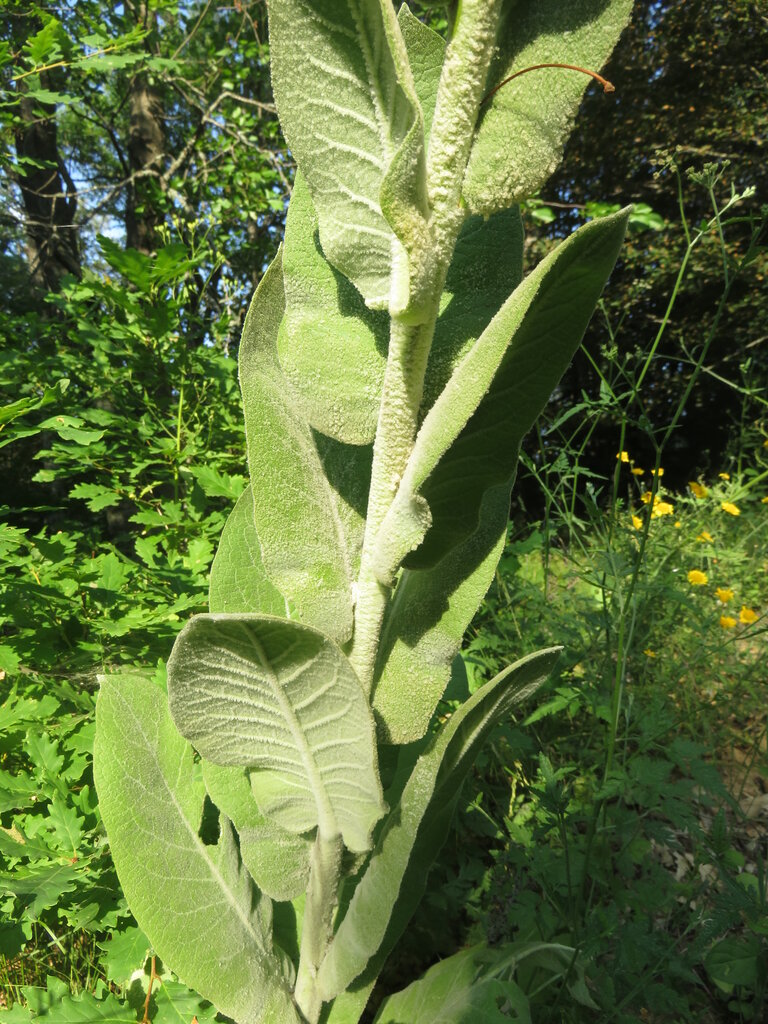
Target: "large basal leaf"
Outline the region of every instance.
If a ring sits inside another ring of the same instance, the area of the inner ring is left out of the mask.
[[[245,769],[232,766],[222,766],[202,761],[204,783],[211,800],[231,821],[238,833],[240,850],[243,862],[261,891],[276,901],[290,901],[305,891],[309,879],[311,844],[310,838],[285,830],[264,815],[259,809]]]
[[[97,703],[94,772],[100,808],[120,882],[133,913],[158,955],[183,981],[240,1024],[299,1024],[284,975],[271,949],[269,901],[259,895],[242,866],[230,826],[223,818],[218,844],[205,845],[199,834],[206,791],[199,773],[194,770],[193,750],[176,731],[169,713],[165,694],[151,681],[129,675],[103,678]]]
[[[337,505],[316,447],[315,440],[279,364],[275,344],[284,309],[281,257],[279,253],[258,287],[246,317],[239,355],[240,379],[244,406],[248,460],[254,500],[254,522],[265,570],[276,588],[290,601],[298,619],[317,628],[341,644],[348,640],[352,631],[352,568]]]
[[[476,529],[483,495],[491,487],[503,484],[511,486],[516,471],[520,442],[535,421],[576,351],[617,255],[624,235],[629,210],[590,222],[560,245],[518,286],[459,365],[422,424],[396,496],[377,538],[376,568],[382,582],[389,583],[402,559],[411,552],[405,564],[412,569],[432,566]]]
[[[287,215],[283,255],[283,269],[286,307],[277,342],[279,359],[287,378],[293,386],[307,420],[316,430],[346,443],[359,445],[371,443],[375,436],[388,343],[389,320],[385,313],[368,309],[356,287],[326,259],[320,245],[317,216],[304,178],[299,171],[296,176]]]
[[[424,260],[428,245],[423,124],[404,45],[392,4],[376,0],[273,0],[269,4],[270,50],[273,88],[283,130],[292,153],[307,182],[320,220],[320,242],[327,259],[358,287],[368,306],[400,313],[429,297]]]
[[[550,673],[559,655],[559,648],[537,652],[513,664],[476,692],[450,719],[427,750],[420,756],[399,801],[386,820],[367,867],[355,891],[318,974],[318,985],[326,1001],[343,992],[355,981],[355,988],[363,988],[375,979],[422,897],[430,866],[444,842],[463,781],[489,731],[512,707],[536,691]]]
[[[377,770],[373,717],[359,682],[346,657],[327,637],[306,626],[266,616],[194,616],[179,634],[168,664],[168,683],[171,712],[179,730],[209,762],[258,769],[252,779],[261,811],[289,830],[300,834],[317,827],[325,838],[341,835],[347,848],[359,853],[370,848],[372,829],[385,810]]]
[[[535,194],[556,169],[587,85],[599,88],[584,73],[558,68],[547,68],[529,72],[501,87],[483,107],[474,137],[462,193],[472,212],[489,215]],[[498,35],[499,47],[488,77],[488,92],[514,72],[542,63],[567,63],[598,72],[607,60],[631,14],[633,0],[524,0],[507,4]],[[618,116],[608,106],[606,116]]]
[[[373,705],[379,733],[386,742],[400,744],[414,741],[423,735],[451,674],[451,667],[466,631],[492,581],[503,548],[509,512],[509,487],[503,486],[486,493],[478,529],[472,536],[457,546],[431,570],[403,570],[399,578],[384,621],[373,690]]]
[[[285,600],[266,574],[253,518],[253,495],[249,485],[238,500],[225,525],[211,569],[209,589],[209,608],[212,613],[245,613],[258,612],[288,617],[288,609]]]

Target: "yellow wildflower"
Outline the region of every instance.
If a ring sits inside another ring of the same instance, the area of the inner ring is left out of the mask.
[[[646,504],[650,503],[653,496],[651,491],[646,491],[641,495],[641,499],[645,505]],[[655,502],[658,502],[658,494],[655,498]]]
[[[682,524],[679,520],[674,523],[674,528],[676,529],[680,529],[682,528]]]
[[[630,463],[629,455],[627,451],[621,451],[617,453],[616,458],[623,463]]]
[[[730,629],[734,628],[737,624],[736,619],[731,616],[727,615],[722,615],[719,620],[720,626],[726,629]]]
[[[707,488],[701,484],[695,481],[689,481],[689,486],[691,490],[696,498],[705,498],[709,492]]]
[[[659,478],[663,476],[665,471],[663,467],[659,467],[658,470],[654,469],[650,471],[653,475],[657,475]]]
[[[751,624],[757,621],[759,616],[754,610],[746,606],[742,606],[739,615],[739,620],[744,624]]]
[[[645,471],[641,467],[634,466],[631,470],[632,475],[639,476],[643,476]]]
[[[768,448],[768,438],[766,438],[763,442],[763,447]]]
[[[714,543],[714,539],[708,531],[704,530],[696,537],[696,541],[701,542]]]
[[[768,504],[768,496],[766,496],[761,499],[761,503],[766,504]]]
[[[687,578],[689,583],[693,586],[697,586],[706,585],[708,582],[708,578],[705,572],[695,569],[688,571]]]
[[[719,478],[725,481],[729,481],[730,479],[730,474],[726,472],[722,472],[718,474]]]
[[[637,515],[632,515],[631,519],[633,525],[636,530],[641,530],[643,527],[643,523],[641,519]]]
[[[730,502],[726,501],[721,503],[722,510],[734,516],[740,516],[740,511],[739,507],[734,504]]]
[[[734,591],[729,588],[718,587],[715,592],[717,599],[723,604],[730,602],[734,596]]]
[[[652,519],[665,515],[671,515],[674,511],[674,507],[671,503],[663,501],[657,501],[654,505],[651,514]]]
[[[650,658],[654,658],[656,657],[656,653],[651,649],[650,648],[646,648],[643,652],[646,656]]]

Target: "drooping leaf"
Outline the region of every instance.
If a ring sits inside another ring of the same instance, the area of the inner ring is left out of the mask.
[[[227,612],[246,613],[253,612],[289,616],[285,600],[268,577],[263,565],[260,546],[253,519],[253,496],[249,485],[241,495],[226,522],[211,569],[209,592],[209,608],[212,613]]]
[[[462,193],[472,212],[488,215],[536,194],[557,167],[585,90],[593,82],[581,72],[549,67],[527,73],[501,87],[483,106],[474,137]],[[542,63],[567,63],[598,72],[606,62],[630,16],[633,0],[524,0],[506,5],[498,35],[499,48],[488,75],[488,92],[514,72]]]
[[[311,844],[310,839],[282,828],[260,811],[245,769],[232,766],[221,766],[203,760],[203,778],[208,792],[213,802],[232,822],[238,833],[243,862],[261,891],[274,900],[289,901],[305,891],[309,879]]]
[[[531,1019],[528,999],[522,990],[507,974],[502,953],[482,945],[463,950],[443,960],[428,970],[425,975],[400,992],[386,998],[375,1019],[375,1024],[463,1024],[510,1024],[510,1019],[523,1024],[530,1024]],[[514,1018],[500,1008],[506,1003],[514,1013]]]
[[[297,617],[342,644],[350,637],[352,629],[352,576],[343,527],[309,426],[300,411],[279,364],[276,351],[276,339],[284,308],[281,257],[279,253],[256,291],[245,321],[240,350],[240,379],[244,405],[248,459],[254,502],[254,522],[264,566],[273,585],[294,605]]]
[[[277,1019],[299,1024],[285,978],[271,949],[267,915],[259,909],[266,898],[259,895],[241,864],[230,826],[223,818],[218,844],[206,846],[199,834],[206,791],[199,773],[193,771],[193,750],[175,730],[164,693],[153,683],[138,676],[103,677],[97,704],[97,728],[94,752],[94,772],[100,806],[118,876],[135,918],[164,962],[223,1013],[241,1022],[272,1024]]]
[[[399,313],[424,301],[427,290],[427,270],[422,264],[428,245],[423,122],[404,45],[392,4],[375,0],[282,0],[269,4],[270,48],[273,88],[281,124],[292,153],[307,182],[318,215],[321,248],[332,264],[355,284],[369,307]],[[312,89],[306,89],[307,74],[312,74]]]
[[[389,321],[385,313],[367,309],[361,295],[348,279],[327,261],[320,246],[317,216],[304,177],[297,171],[287,216],[283,254],[283,269],[286,310],[277,338],[278,355],[285,374],[295,391],[303,413],[314,429],[348,444],[370,444],[375,436],[388,342]]]
[[[266,616],[194,616],[178,636],[167,668],[171,712],[181,733],[193,743],[203,757],[216,764],[260,769],[252,778],[261,811],[289,830],[300,834],[317,827],[326,838],[341,835],[348,848],[359,853],[370,848],[372,828],[385,810],[377,773],[373,718],[360,684],[346,657],[329,639],[310,627]]]
[[[492,581],[504,544],[509,511],[509,486],[491,489],[485,496],[478,529],[430,570],[403,570],[399,578],[383,624],[373,691],[373,705],[380,736],[387,742],[400,744],[414,741],[423,735],[451,674],[451,667],[466,631]]]
[[[480,689],[452,715],[446,725],[418,760],[399,801],[387,817],[366,870],[360,880],[318,973],[318,984],[326,1001],[345,991],[356,979],[355,987],[364,987],[376,977],[423,895],[428,871],[446,836],[462,784],[479,749],[492,727],[515,705],[536,691],[551,672],[559,653],[559,647],[529,655],[509,667]]]
[[[459,365],[423,422],[399,488],[377,538],[377,571],[383,583],[390,583],[399,564],[406,555],[408,568],[431,567],[476,529],[483,495],[490,487],[513,483],[521,440],[533,424],[576,351],[618,253],[624,234],[629,210],[623,212],[588,223],[558,246],[515,290]]]

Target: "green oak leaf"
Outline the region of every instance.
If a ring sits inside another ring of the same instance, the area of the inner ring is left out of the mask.
[[[319,971],[318,984],[325,1000],[341,996],[357,978],[356,987],[362,988],[378,976],[383,963],[409,921],[424,892],[428,872],[446,837],[461,787],[479,749],[492,727],[517,704],[535,692],[550,674],[559,655],[560,647],[534,653],[514,663],[477,691],[453,715],[418,760],[398,802],[386,818],[375,847]]]
[[[557,167],[584,92],[592,80],[578,71],[553,68],[531,71],[501,87],[483,106],[474,135],[470,156],[462,188],[464,198],[472,212],[486,216],[536,194]],[[520,0],[506,5],[498,35],[499,45],[487,79],[488,93],[514,72],[542,63],[566,63],[597,72],[604,66],[629,19],[634,0]]]
[[[352,567],[334,494],[325,473],[312,433],[279,364],[275,344],[284,309],[284,295],[280,253],[277,255],[255,293],[245,321],[239,356],[240,378],[244,406],[248,460],[254,500],[253,513],[263,564],[273,585],[291,602],[299,619],[318,628],[338,642],[345,642],[352,633]]]
[[[300,1024],[288,986],[272,947],[270,902],[255,889],[240,860],[230,825],[222,818],[218,844],[207,846],[199,836],[206,787],[195,768],[193,750],[174,728],[165,694],[156,684],[139,676],[103,677],[97,702],[94,774],[100,806],[119,880],[139,926],[150,940],[154,951],[183,981],[240,1024]]]
[[[370,849],[372,828],[385,811],[377,769],[373,717],[357,677],[341,650],[317,630],[278,618],[254,615],[201,615],[193,617],[179,635],[168,663],[169,706],[179,730],[211,763],[260,769],[251,776],[261,812],[292,832],[303,833],[317,827],[324,838],[341,835],[347,848],[358,853]]]

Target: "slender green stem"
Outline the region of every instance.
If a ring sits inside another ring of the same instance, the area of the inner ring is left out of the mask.
[[[303,918],[300,957],[295,988],[295,1001],[309,1024],[317,1024],[322,1006],[322,1002],[316,983],[318,969],[332,937],[334,913],[336,909],[343,848],[340,836],[324,837],[318,832],[312,852],[310,875]]]

